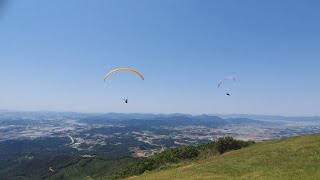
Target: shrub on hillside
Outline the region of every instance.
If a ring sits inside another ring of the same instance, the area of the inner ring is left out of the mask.
[[[252,141],[245,141],[233,139],[232,137],[222,137],[220,138],[219,138],[216,144],[217,151],[222,154],[223,153],[232,150],[236,150],[240,149],[244,147],[248,147],[250,145],[255,143]]]
[[[200,153],[196,146],[186,146],[184,147],[172,149],[169,149],[161,153],[157,154],[154,155],[150,157],[153,160],[159,165],[164,165],[168,163],[175,163],[186,160],[191,159],[198,157],[199,153]]]

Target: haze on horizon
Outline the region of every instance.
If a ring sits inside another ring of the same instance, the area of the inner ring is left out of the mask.
[[[319,116],[320,98],[320,70],[320,23],[320,2],[316,1],[305,2],[294,0],[274,1],[215,1],[205,0],[200,2],[195,0],[157,1],[105,1],[101,0],[92,2],[83,0],[53,1],[29,0],[31,1],[8,1],[1,10],[0,25],[0,109],[90,112],[166,113],[207,114],[256,114],[298,116]],[[129,74],[117,74],[104,83],[103,78],[112,68],[127,67],[136,69],[144,75],[145,81]],[[234,76],[240,80],[233,84],[228,84],[231,97],[225,95],[225,89],[218,89],[217,84],[224,76]],[[129,103],[125,104],[122,99],[129,97]]]

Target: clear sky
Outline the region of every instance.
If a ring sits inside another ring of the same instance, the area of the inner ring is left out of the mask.
[[[53,0],[49,1],[37,0],[19,1],[10,0],[0,11],[0,109],[94,112],[185,113],[195,114],[232,113],[267,114],[292,116],[303,115],[320,115],[320,1],[314,0],[303,1],[287,0],[245,0],[241,1],[235,0],[122,0],[94,0]],[[128,67],[136,69],[145,76],[145,82],[130,73],[115,74],[105,83],[102,78],[109,70],[120,67]],[[227,82],[221,89],[217,88],[218,81],[226,76],[234,76],[239,80],[235,83]],[[129,98],[129,104],[122,102],[125,97]],[[226,96],[225,92],[230,92],[232,96]]]

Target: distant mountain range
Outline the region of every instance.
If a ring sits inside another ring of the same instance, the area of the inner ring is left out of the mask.
[[[42,111],[18,111],[12,110],[0,109],[0,115],[6,114],[18,116],[17,115],[23,116],[30,115],[54,116],[74,117],[85,118],[90,118],[95,117],[98,119],[119,120],[140,119],[145,119],[143,120],[149,119],[149,120],[157,118],[170,118],[181,119],[181,117],[202,120],[210,120],[214,119],[217,121],[221,121],[227,119],[230,121],[240,121],[254,122],[254,120],[263,121],[297,121],[320,122],[320,116],[292,117],[281,116],[263,115],[241,114],[213,114],[205,115],[207,114],[199,115],[193,115],[180,113],[168,114],[163,114],[141,113],[90,113],[68,112]]]
[[[277,116],[267,115],[259,115],[241,114],[225,114],[227,115],[219,114],[213,114],[213,116],[218,116],[222,118],[246,118],[258,120],[267,121],[300,121],[298,122],[304,121],[306,121],[313,122],[311,121],[320,122],[320,118],[319,116],[315,116],[295,117]]]
[[[84,118],[80,121],[90,124],[102,124],[106,123],[110,124],[111,123],[120,124],[126,126],[167,126],[171,127],[182,126],[206,126],[211,127],[224,126],[230,124],[245,124],[274,125],[281,124],[278,122],[269,122],[258,120],[251,119],[247,118],[222,118],[217,116],[209,115],[196,115],[196,116],[185,114],[167,114],[169,115],[161,114],[133,114],[111,113],[106,114],[98,115]]]

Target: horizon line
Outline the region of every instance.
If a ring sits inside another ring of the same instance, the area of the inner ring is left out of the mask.
[[[135,114],[142,114],[161,115],[172,115],[177,114],[193,116],[199,116],[203,115],[212,116],[258,116],[280,117],[288,118],[307,117],[320,117],[320,115],[300,115],[296,116],[278,115],[258,114],[238,113],[225,114],[219,113],[201,113],[197,114],[181,113],[178,112],[174,113],[168,113],[148,112],[102,112],[90,112],[70,111],[66,111],[46,110],[30,110],[4,109],[0,109],[0,112],[6,112],[4,111],[11,112],[30,112],[39,113],[43,112],[52,113],[69,113],[88,114],[128,114],[126,115]]]

